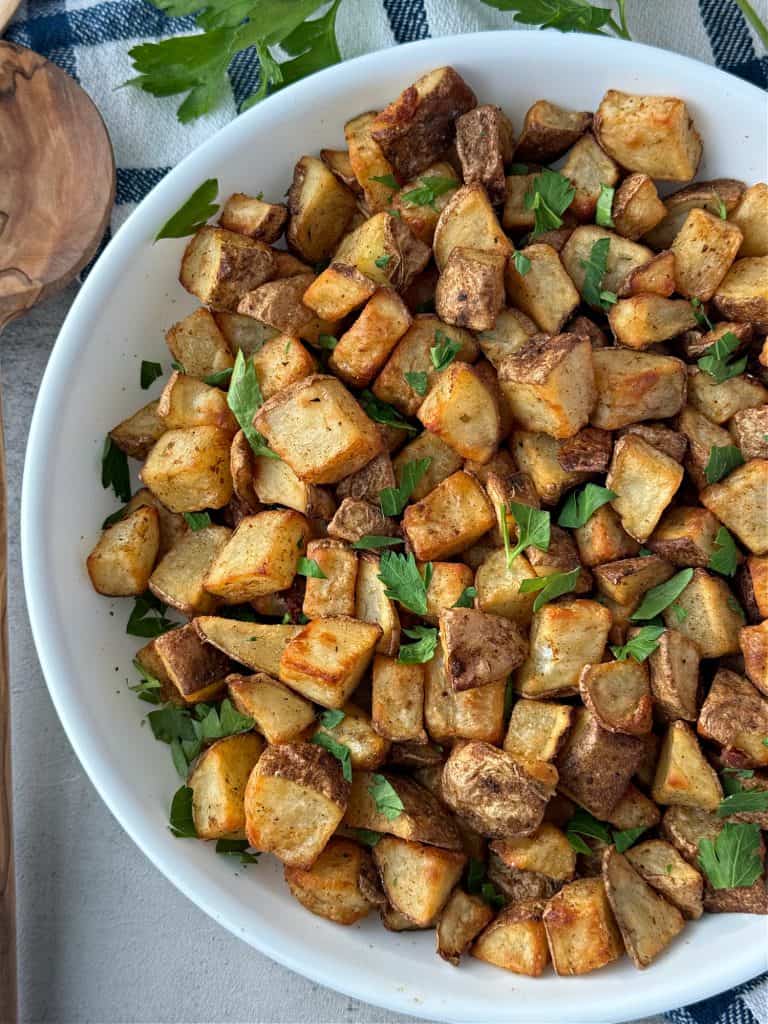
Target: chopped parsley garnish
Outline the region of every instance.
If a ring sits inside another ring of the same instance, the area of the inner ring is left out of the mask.
[[[760,830],[758,824],[734,823],[727,822],[723,827],[716,839],[703,838],[698,841],[698,862],[714,889],[747,888],[754,884],[763,872],[763,864],[760,849]]]
[[[375,266],[380,269],[386,269],[391,261],[392,258],[391,254],[383,254],[379,256],[374,260]]]
[[[381,555],[378,578],[384,585],[387,598],[398,602],[405,608],[417,615],[424,616],[427,612],[427,591],[432,575],[432,563],[426,563],[424,576],[419,572],[413,552],[406,555],[385,550]]]
[[[564,504],[557,523],[562,527],[577,528],[584,526],[594,513],[598,509],[618,496],[607,488],[588,482],[583,489],[577,492],[571,490]]]
[[[714,541],[714,548],[706,567],[728,577],[734,576],[738,566],[738,550],[731,534],[725,527],[721,526],[718,531]]]
[[[575,195],[575,189],[569,179],[555,171],[544,169],[533,181],[531,190],[526,193],[524,199],[525,208],[534,212],[534,227],[532,237],[561,227],[563,223],[562,215],[570,205]]]
[[[211,525],[211,519],[209,513],[205,512],[184,512],[183,517],[186,523],[194,533],[208,527]]]
[[[531,268],[531,262],[529,258],[524,255],[521,251],[516,250],[512,257],[515,268],[520,275],[523,276],[527,275]]]
[[[419,433],[418,429],[406,421],[399,411],[391,405],[376,398],[370,390],[364,390],[359,397],[359,401],[367,416],[374,421],[383,425],[394,427],[414,434]]]
[[[339,742],[327,733],[318,731],[311,738],[312,743],[321,747],[336,758],[341,763],[343,778],[347,781],[351,781],[352,777],[352,772],[351,753],[349,747]]]
[[[391,783],[382,775],[373,773],[371,784],[368,788],[368,792],[372,796],[378,813],[383,814],[388,821],[394,820],[404,811],[404,805]]]
[[[630,657],[639,662],[645,661],[659,646],[658,642],[665,630],[665,626],[652,625],[642,626],[637,634],[628,640],[626,644],[618,646],[611,645],[610,650],[617,660],[622,661]]]
[[[527,505],[514,502],[510,502],[506,505],[499,505],[498,516],[506,554],[506,563],[509,568],[517,556],[528,546],[532,546],[544,551],[548,550],[550,542],[550,513],[533,508]],[[513,549],[510,540],[507,519],[507,512],[511,513],[515,518],[517,529],[517,543]]]
[[[144,360],[142,360],[140,368],[140,385],[143,390],[148,389],[156,379],[162,376],[163,371],[161,363]]]
[[[426,457],[421,459],[409,461],[403,465],[400,475],[400,484],[395,487],[384,488],[380,493],[380,506],[384,516],[399,516],[403,511],[415,489],[432,463],[432,457]]]
[[[452,339],[439,329],[435,331],[435,338],[436,344],[430,348],[430,355],[433,366],[438,371],[443,371],[453,362],[456,356],[461,350],[462,344]]]
[[[101,474],[102,485],[105,489],[111,486],[117,498],[126,504],[131,497],[130,475],[126,453],[117,446],[111,437],[107,435],[102,453]]]
[[[169,820],[169,827],[172,834],[178,838],[198,838],[192,814],[192,808],[193,790],[186,785],[182,785],[173,796],[170,809]]]
[[[411,644],[401,645],[398,656],[398,662],[406,664],[423,664],[430,661],[434,656],[438,641],[438,631],[435,627],[415,626],[411,629],[404,628],[403,632],[408,637],[416,641]]]
[[[307,558],[303,556],[299,558],[297,565],[297,574],[310,578],[321,579],[328,579],[315,559]]]
[[[332,351],[338,344],[338,340],[335,336],[327,334],[320,334],[318,337],[318,346],[322,349]]]
[[[612,216],[612,208],[616,189],[601,183],[600,192],[597,202],[595,219],[597,224],[602,227],[609,228],[614,226],[614,222]]]
[[[219,189],[218,179],[208,179],[199,186],[179,209],[169,218],[156,235],[155,241],[167,238],[176,238],[185,237],[193,234],[197,231],[217,212],[219,205],[215,202]]]
[[[245,359],[242,350],[238,350],[227,395],[227,403],[249,443],[255,455],[279,459],[278,455],[269,448],[263,435],[254,428],[253,423],[254,415],[263,403],[263,397],[252,359]]]
[[[645,594],[639,608],[630,617],[630,621],[639,621],[653,619],[673,603],[682,593],[688,585],[693,577],[694,570],[690,568],[685,568],[666,581],[648,590]]]
[[[428,386],[428,373],[424,371],[406,371],[403,376],[406,381],[420,397],[425,397]]]
[[[425,176],[420,178],[420,185],[416,188],[401,194],[401,199],[409,204],[417,206],[430,206],[434,211],[436,198],[459,187],[459,181],[454,178],[439,176]]]
[[[467,586],[462,592],[457,600],[452,607],[455,608],[474,608],[474,600],[477,595],[477,589],[473,586]]]
[[[735,469],[744,464],[744,459],[739,448],[733,445],[711,446],[708,461],[704,471],[705,478],[709,484],[717,483]]]
[[[228,367],[221,370],[213,372],[203,378],[204,383],[210,386],[221,387],[228,384],[233,374],[233,367]]]
[[[134,607],[130,614],[126,628],[126,634],[144,638],[154,638],[179,625],[165,617],[166,606],[148,590],[142,595],[135,598]]]
[[[377,535],[365,535],[352,544],[352,548],[358,550],[369,550],[385,548],[402,544],[405,542],[402,538]]]
[[[747,365],[747,355],[733,362],[729,360],[740,346],[740,340],[733,332],[727,331],[711,345],[707,348],[705,352],[697,361],[698,367],[720,384],[744,372]]]
[[[533,604],[533,611],[536,612],[545,604],[557,597],[573,591],[577,584],[582,568],[578,567],[568,572],[561,572],[542,577],[524,579],[519,583],[519,593],[539,592]]]
[[[600,238],[593,244],[588,259],[580,259],[580,265],[586,271],[582,288],[582,296],[589,305],[598,308],[606,309],[617,302],[617,296],[612,292],[602,290],[602,282],[607,269],[607,262],[610,245],[610,238]]]

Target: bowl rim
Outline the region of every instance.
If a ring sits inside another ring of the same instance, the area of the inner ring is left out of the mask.
[[[69,699],[66,674],[57,667],[57,643],[62,643],[53,601],[46,586],[46,568],[42,555],[46,516],[44,460],[47,437],[54,431],[56,409],[61,403],[66,372],[99,309],[102,295],[118,287],[121,264],[139,245],[147,242],[184,199],[173,198],[186,178],[192,183],[185,196],[200,183],[195,167],[224,142],[237,139],[257,125],[265,109],[291,117],[291,103],[336,79],[335,92],[352,85],[360,70],[375,74],[378,68],[398,63],[403,53],[423,55],[425,67],[448,63],[472,63],[489,39],[541,51],[549,60],[578,46],[586,51],[600,47],[642,57],[646,62],[667,61],[711,82],[725,75],[730,89],[750,104],[767,99],[759,87],[695,59],[641,43],[600,36],[498,29],[420,40],[361,55],[316,73],[273,95],[232,120],[186,156],[152,189],[116,232],[73,301],[53,347],[39,389],[30,426],[23,473],[21,501],[21,545],[24,586],[33,639],[49,693],[66,734],[89,779],[116,820],[148,859],[178,890],[229,931],[290,970],[351,997],[397,1012],[437,1020],[492,1020],[482,1005],[473,1015],[449,1016],[427,1001],[416,1006],[406,995],[373,983],[365,970],[333,973],[314,961],[305,943],[296,943],[297,949],[286,948],[284,937],[265,921],[258,937],[247,936],[194,886],[193,871],[183,867],[183,858],[169,858],[156,840],[156,828],[139,814],[127,813],[119,795],[123,786],[118,773],[100,754],[76,715],[78,703]],[[718,960],[692,982],[642,986],[629,1008],[579,991],[589,1011],[584,1020],[614,1023],[650,1015],[709,997],[754,978],[768,967],[760,947],[739,949],[739,957]],[[524,1011],[526,1021],[551,1024],[551,1016],[542,1016],[528,1002]],[[511,1007],[507,1020],[524,1020]],[[467,55],[455,51],[459,37]]]

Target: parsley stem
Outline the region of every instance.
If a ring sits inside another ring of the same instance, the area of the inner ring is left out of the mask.
[[[734,0],[745,18],[750,24],[760,39],[764,47],[768,48],[768,27],[764,24],[751,4],[746,0]]]
[[[617,0],[620,23],[618,27],[612,17],[610,22],[618,34],[622,39],[631,40],[631,36],[628,29],[626,18],[626,13],[625,6],[626,0]]]

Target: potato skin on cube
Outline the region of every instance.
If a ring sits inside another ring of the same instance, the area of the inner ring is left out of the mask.
[[[367,829],[396,836],[402,839],[455,851],[462,850],[462,840],[454,820],[441,801],[423,786],[411,778],[386,772],[382,775],[392,787],[403,805],[403,809],[398,815],[391,819],[379,810],[371,792],[377,780],[372,772],[354,771],[344,823],[346,827]]]
[[[624,947],[607,898],[602,878],[594,877],[580,879],[566,885],[547,902],[542,916],[554,968],[558,975],[578,975],[585,974],[611,963],[622,955]]]
[[[438,315],[447,323],[477,331],[492,329],[497,317],[504,305],[505,295],[504,274],[506,263],[506,254],[461,246],[456,246],[451,252],[442,270],[435,293],[435,305]]]
[[[492,204],[497,205],[504,202],[506,191],[504,164],[511,160],[514,144],[512,124],[500,107],[486,104],[466,112],[456,120],[456,149],[462,168],[462,174],[465,184],[478,183],[484,186]]]
[[[568,110],[541,98],[535,102],[526,112],[520,137],[514,152],[515,161],[549,164],[564,154],[589,128],[592,121],[592,114],[588,112],[576,112]]]
[[[716,674],[709,692],[701,708],[697,728],[699,735],[729,748],[734,748],[756,766],[768,766],[768,748],[761,741],[768,733],[768,702],[746,678],[728,669],[720,668]]]
[[[270,247],[263,243],[220,227],[205,226],[200,228],[188,243],[183,256],[179,280],[181,284],[204,304],[215,309],[236,312],[241,296],[273,278],[276,269],[275,258]]]
[[[446,675],[456,691],[461,691],[506,679],[510,673],[522,663],[528,651],[528,640],[522,629],[512,621],[471,608],[451,608],[442,611],[439,616],[440,636],[445,662]]]
[[[642,735],[650,732],[652,724],[652,700],[646,665],[628,659],[624,662],[616,661],[587,666],[582,672],[580,679],[580,693],[585,705],[597,719],[602,728],[612,732],[634,735]]]
[[[370,854],[353,841],[339,837],[332,837],[311,868],[307,870],[297,866],[286,866],[284,870],[285,879],[293,896],[310,912],[338,924],[351,925],[365,917],[373,906],[361,893],[358,881],[361,872],[370,861]]]
[[[166,431],[150,451],[140,474],[142,481],[167,508],[174,512],[189,512],[209,508],[218,509],[226,505],[232,497],[233,486],[229,462],[231,435],[216,426],[200,426],[184,429]]]
[[[288,210],[284,204],[272,204],[243,193],[234,193],[227,199],[222,208],[219,220],[220,226],[226,229],[269,244],[276,242],[281,236],[288,217]]]
[[[436,225],[433,240],[433,256],[438,269],[442,272],[455,248],[464,247],[482,250],[508,257],[513,251],[513,245],[504,233],[484,188],[478,184],[465,184],[457,189],[443,208]]]
[[[158,513],[154,507],[142,505],[105,530],[87,559],[87,569],[95,591],[108,596],[126,596],[139,595],[145,592],[158,555],[160,540],[160,533]]]
[[[312,621],[288,642],[281,656],[279,674],[280,679],[305,697],[331,708],[341,708],[357,685],[371,660],[382,631],[378,626],[347,617],[330,617]]]
[[[245,822],[244,797],[246,784],[253,768],[264,749],[265,744],[261,737],[252,732],[247,732],[222,738],[206,749],[197,760],[188,780],[188,785],[193,790],[192,814],[197,834],[201,839],[245,839]]]
[[[288,194],[288,207],[291,215],[286,236],[289,248],[311,265],[330,257],[356,209],[355,195],[339,181],[320,159],[312,156],[303,156],[295,165],[292,184]]]
[[[226,677],[232,669],[230,659],[222,652],[202,640],[193,624],[189,624],[167,631],[153,640],[153,650],[162,668],[161,678],[169,684],[165,698],[179,704],[192,704],[213,699],[224,689]]]

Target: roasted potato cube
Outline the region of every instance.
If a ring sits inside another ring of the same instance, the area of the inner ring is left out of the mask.
[[[94,589],[99,593],[109,596],[137,596],[145,592],[158,556],[160,537],[158,512],[153,506],[141,505],[105,530],[87,559],[86,565]]]
[[[312,156],[302,156],[295,166],[292,184],[288,194],[288,206],[291,216],[286,236],[290,248],[307,263],[314,264],[330,257],[343,234],[356,209],[355,195],[339,181],[320,159]]]
[[[569,209],[580,222],[593,220],[602,185],[615,186],[619,179],[619,169],[615,162],[604,152],[591,133],[587,133],[576,142],[567,155],[562,174],[571,181],[575,189],[575,194]]]
[[[151,450],[140,474],[142,481],[159,500],[173,512],[195,511],[209,508],[218,509],[227,504],[232,496],[232,481],[229,463],[231,434],[213,426],[200,426],[166,431]]]
[[[542,903],[536,900],[518,902],[502,910],[474,942],[471,952],[473,957],[517,974],[538,977],[543,973],[549,959],[546,934],[542,920]]]
[[[609,323],[616,339],[627,348],[641,350],[673,337],[694,326],[696,322],[694,312],[689,302],[682,300],[670,299],[650,293],[646,293],[619,300],[611,309],[609,315]]]
[[[513,155],[516,161],[549,164],[565,153],[589,129],[592,119],[591,113],[570,111],[542,99],[535,102],[526,113],[521,134]]]
[[[288,217],[288,210],[285,205],[266,202],[259,198],[240,193],[234,193],[227,199],[222,208],[219,220],[220,226],[230,231],[248,236],[253,239],[269,244],[276,242],[282,234]]]
[[[392,166],[385,156],[378,143],[371,135],[371,127],[377,116],[375,111],[363,113],[347,122],[344,127],[345,137],[347,142],[349,167],[359,192],[363,194],[366,207],[373,212],[379,212],[391,206],[393,189],[376,179],[394,177]],[[353,187],[351,182],[347,181],[348,187]]]
[[[462,954],[466,952],[476,937],[494,917],[494,911],[480,897],[467,894],[461,888],[456,888],[438,917],[436,927],[437,949],[438,955],[455,966],[459,964]]]
[[[605,563],[631,558],[638,553],[639,544],[627,534],[621,525],[619,517],[610,505],[602,505],[582,527],[575,528],[573,536],[578,548],[579,558],[582,564],[589,567],[599,566]]]
[[[697,647],[692,641],[677,630],[667,628],[659,638],[657,647],[648,658],[651,690],[655,706],[669,720],[682,719],[695,722],[697,715],[700,654]]]
[[[383,443],[374,423],[367,417],[353,397],[335,377],[322,375],[313,375],[287,387],[263,404],[256,414],[254,424],[266,437],[269,444],[289,465],[300,478],[311,483],[335,483],[359,469],[382,451]]]
[[[390,285],[399,291],[404,291],[429,262],[430,249],[413,234],[402,218],[395,217],[387,212],[380,212],[371,217],[344,238],[335,253],[334,260],[339,263],[351,265],[377,285]]]
[[[462,840],[453,818],[438,799],[423,786],[409,778],[398,775],[376,775],[366,771],[354,772],[348,808],[344,820],[345,827],[360,828],[393,835],[402,839],[457,851],[462,850]],[[382,777],[394,788],[404,809],[392,820],[379,810],[371,791],[379,785]]]
[[[591,425],[608,430],[617,429],[642,420],[668,419],[679,412],[684,402],[686,383],[686,367],[682,361],[672,357],[643,352],[634,352],[619,348],[607,348],[593,351],[593,362],[597,395],[597,402],[591,416]]]
[[[158,558],[162,558],[179,540],[189,532],[189,528],[183,516],[169,511],[147,488],[142,488],[133,495],[124,510],[126,516],[142,505],[150,506],[156,509],[158,515],[159,535],[159,541]]]
[[[561,259],[564,267],[579,292],[583,291],[586,274],[586,263],[589,259],[594,244],[604,239],[608,239],[609,243],[606,261],[606,270],[601,283],[602,289],[618,293],[622,288],[630,274],[647,263],[653,257],[653,252],[650,248],[624,238],[610,231],[595,225],[584,225],[578,227],[572,232],[561,253]]]
[[[237,710],[254,719],[256,730],[263,734],[269,744],[287,743],[298,739],[315,722],[315,710],[312,705],[280,682],[263,672],[258,672],[252,676],[232,675],[226,679],[229,696]]]
[[[214,597],[204,589],[204,583],[211,566],[231,537],[231,531],[225,527],[212,525],[197,531],[190,531],[180,538],[171,550],[167,552],[157,565],[149,579],[149,588],[161,601],[188,616],[210,614],[218,603]]]
[[[356,588],[355,615],[359,620],[377,625],[381,630],[375,653],[393,656],[398,652],[400,645],[400,620],[393,601],[387,595],[387,588],[380,578],[380,557],[372,552],[362,552],[359,558]]]
[[[256,499],[265,504],[279,504],[312,518],[330,519],[335,511],[335,503],[330,493],[323,488],[307,482],[299,478],[287,462],[270,456],[253,456],[252,461],[252,482]]]
[[[508,753],[526,758],[536,758],[546,761],[553,760],[561,746],[570,727],[572,708],[568,705],[551,702],[526,699],[520,699],[515,703],[511,714],[503,748]]]
[[[757,381],[745,375],[739,375],[719,383],[708,374],[691,368],[688,381],[688,399],[691,405],[713,422],[721,424],[739,412],[763,405],[768,401],[768,390]]]
[[[604,150],[625,169],[646,174],[656,180],[688,181],[694,177],[701,157],[701,140],[693,125],[693,121],[683,100],[673,97],[628,94],[617,90],[607,90],[594,117],[594,131]]]
[[[437,848],[391,836],[384,836],[373,849],[373,855],[387,898],[395,909],[419,926],[425,927],[431,924],[446,903],[454,886],[458,881],[467,859],[463,853]]]
[[[580,335],[563,334],[553,338],[533,339],[518,352],[505,358],[499,369],[500,386],[515,419],[525,430],[542,432],[557,438],[573,437],[588,421],[595,399],[591,344]]]
[[[410,326],[412,318],[406,306],[394,290],[390,288],[380,288],[372,296],[353,325],[342,335],[330,356],[329,367],[346,383],[355,387],[366,387],[383,366],[397,343]]]
[[[421,501],[406,506],[403,517],[404,530],[417,558],[422,561],[439,560],[457,554],[480,539],[494,524],[494,515],[486,494],[474,478],[464,471],[458,471],[444,480]]]
[[[708,763],[691,728],[681,720],[676,720],[669,725],[661,747],[652,788],[653,799],[660,804],[692,806],[712,811],[716,810],[723,797],[723,792],[716,773]]]
[[[684,434],[660,423],[649,422],[632,424],[619,430],[619,436],[626,434],[636,434],[653,447],[658,449],[676,461],[682,463],[686,453],[688,442]]]
[[[768,184],[759,182],[746,189],[739,204],[729,215],[729,222],[735,225],[742,233],[743,239],[738,255],[742,257],[768,257]]]
[[[251,846],[261,851],[273,853],[288,866],[310,869],[322,852],[343,817],[349,797],[349,784],[344,780],[340,762],[320,747],[310,743],[292,743],[268,746],[249,777],[245,792],[246,836]]]
[[[745,460],[758,459],[768,459],[768,393],[763,404],[758,406],[740,409],[734,413],[729,424],[729,428],[736,446],[740,449]]]
[[[167,429],[165,424],[158,414],[159,401],[154,400],[143,407],[133,414],[122,421],[109,432],[109,436],[118,448],[130,457],[138,459],[145,459],[155,444],[162,436]]]
[[[181,285],[207,306],[235,313],[242,296],[274,277],[276,268],[272,250],[264,243],[225,229],[206,225],[199,229],[188,243],[183,256],[179,278]]]
[[[716,674],[708,695],[701,708],[697,727],[699,734],[705,738],[742,752],[751,764],[768,766],[768,748],[762,742],[768,734],[768,702],[752,685],[748,680],[734,672],[721,668]]]
[[[610,907],[602,878],[593,877],[580,879],[566,885],[547,902],[542,916],[554,968],[558,975],[581,975],[602,967],[619,958],[623,952],[623,944]]]
[[[505,296],[504,273],[507,258],[505,253],[461,246],[456,246],[451,251],[443,267],[435,292],[436,313],[447,323],[478,331],[488,330],[494,327],[497,316],[503,307]]]
[[[379,626],[346,617],[331,617],[312,621],[287,643],[280,660],[279,678],[307,698],[330,708],[341,708],[357,685],[370,662],[381,634]]]
[[[727,432],[710,421],[690,405],[686,405],[682,410],[677,420],[677,427],[688,439],[688,451],[684,461],[684,465],[695,485],[701,490],[707,486],[705,471],[709,460],[712,447],[721,447],[729,445],[732,440]]]
[[[532,318],[542,331],[551,334],[557,334],[579,304],[579,295],[557,252],[552,246],[538,241],[519,250],[530,263],[530,267],[525,275],[520,274],[512,260],[507,263],[506,278],[507,290],[510,302]]]
[[[279,335],[266,341],[252,357],[253,362],[262,392],[262,397],[266,400],[284,388],[314,373],[316,369],[315,360],[297,338]]]
[[[711,300],[736,257],[742,242],[742,233],[733,223],[695,207],[690,211],[672,244],[671,249],[675,256],[676,291],[689,298],[696,297],[703,301]]]
[[[661,814],[656,804],[630,783],[625,792],[614,807],[607,820],[615,828],[621,830],[640,828],[647,829],[659,824]],[[646,736],[653,735],[647,732]]]
[[[180,704],[192,704],[212,699],[219,695],[224,688],[224,680],[232,667],[228,656],[203,641],[192,623],[166,632],[153,641],[153,652],[158,660],[160,679],[167,684],[167,699]]]
[[[497,205],[504,202],[506,191],[504,165],[511,160],[514,144],[512,124],[500,107],[486,104],[478,106],[456,119],[456,149],[461,164],[463,181],[468,184],[480,183],[485,189],[492,204]]]
[[[427,588],[427,613],[422,617],[427,621],[433,624],[437,624],[440,613],[445,609],[452,609],[467,588],[472,587],[474,580],[474,573],[470,567],[460,562],[432,562],[432,575]]]
[[[462,457],[484,463],[489,461],[497,447],[500,439],[499,409],[495,394],[482,378],[475,368],[464,362],[454,362],[441,373],[418,410],[418,417],[427,429],[437,435]]]
[[[312,281],[302,297],[302,303],[323,319],[329,321],[340,320],[367,302],[377,289],[375,283],[350,264],[336,261],[332,263],[316,278]]]
[[[315,561],[325,578],[308,577],[303,604],[303,612],[309,619],[338,616],[355,616],[355,594],[358,572],[358,562],[356,554],[345,543],[329,538],[310,541],[307,546],[307,558]]]
[[[506,553],[502,548],[489,553],[478,568],[475,579],[475,584],[478,592],[477,605],[482,611],[506,618],[525,627],[531,622],[533,614],[533,606],[536,596],[535,592],[520,593],[519,586],[523,579],[534,579],[538,576],[523,554],[514,559],[511,566],[507,566]]]
[[[635,241],[650,231],[667,215],[667,209],[659,196],[655,185],[648,175],[637,172],[626,177],[616,191],[612,208],[612,218],[614,222],[614,229],[618,234]]]
[[[395,658],[378,654],[374,657],[372,676],[372,724],[377,733],[390,741],[426,743],[426,735],[423,724],[424,686],[424,671],[420,664],[403,664]]]
[[[244,294],[237,306],[238,313],[255,319],[286,335],[302,338],[315,343],[321,333],[333,333],[333,327],[329,323],[318,318],[311,309],[303,304],[303,296],[315,279],[313,274],[302,274],[269,282]]]
[[[663,840],[651,839],[634,846],[626,852],[626,858],[635,870],[649,885],[660,893],[688,919],[698,919],[703,913],[702,900],[703,882],[701,874],[685,861],[671,844]]]
[[[742,602],[746,608],[748,620],[752,622],[759,622],[763,619],[768,618],[768,557],[762,557],[750,555],[742,565],[737,573],[736,579],[741,592]],[[161,522],[161,538],[162,536],[162,520]]]
[[[462,77],[450,65],[430,71],[406,89],[377,116],[370,129],[372,135],[396,170],[403,178],[408,179],[417,174],[443,154],[453,140],[455,132],[455,119],[477,105],[476,97]]]
[[[382,515],[379,505],[374,505],[370,502],[351,498],[345,498],[328,525],[328,536],[351,543],[355,543],[368,535],[398,537],[401,531],[396,521]]]
[[[381,491],[386,488],[396,486],[396,481],[390,455],[386,452],[377,456],[359,470],[340,481],[336,487],[336,494],[339,499],[350,498],[372,502],[377,502]]]
[[[655,255],[645,263],[631,270],[627,275],[617,294],[622,298],[650,293],[667,298],[672,295],[675,290],[675,254],[670,251],[663,251]],[[650,313],[650,307],[646,306],[645,311]]]
[[[446,674],[454,689],[458,691],[470,689],[507,678],[509,674],[524,661],[528,648],[527,638],[520,627],[512,621],[474,609],[466,608],[452,608],[440,612],[440,634]]]
[[[646,234],[645,241],[656,250],[668,250],[692,208],[706,209],[709,213],[719,216],[722,204],[728,213],[732,212],[740,202],[745,190],[744,182],[733,179],[717,179],[712,181],[698,182],[664,197],[666,216],[652,229]]]
[[[714,550],[715,541],[720,525],[713,515],[703,508],[679,506],[670,509],[665,513],[648,543],[651,550],[674,565],[681,566],[706,567]]]
[[[707,487],[700,493],[700,500],[752,553],[760,555],[768,553],[768,459],[752,459],[732,472],[720,482]]]
[[[734,334],[739,344],[735,351],[741,353],[751,345],[754,339],[754,332],[751,324],[723,321],[713,326],[711,330],[704,331],[702,327],[686,332],[681,338],[682,350],[686,359],[691,360],[696,359],[705,353],[714,343],[728,333]]]
[[[550,823],[544,822],[532,835],[496,840],[491,843],[491,851],[501,858],[507,866],[524,871],[532,871],[558,882],[565,882],[573,877],[576,867],[576,852],[563,832]]]
[[[513,252],[513,246],[504,233],[486,193],[480,184],[467,184],[457,189],[441,212],[435,230],[433,241],[433,255],[438,268],[442,273],[454,248],[464,247],[491,252],[506,258]]]
[[[474,829],[484,835],[498,839],[531,834],[541,825],[545,808],[557,782],[557,773],[552,766],[543,761],[519,759],[487,743],[477,741],[454,747],[444,767],[442,779],[442,792],[447,805]]]
[[[334,728],[328,728],[322,724],[322,719],[316,734],[326,735],[338,742],[349,750],[352,770],[371,770],[379,767],[386,758],[390,744],[373,729],[371,720],[367,713],[354,704],[348,703],[343,707],[344,717]]]
[[[609,466],[613,444],[611,433],[592,427],[585,427],[570,438],[564,440],[558,449],[558,460],[563,469],[570,472],[606,472]]]
[[[736,887],[716,890],[709,886],[705,886],[704,905],[705,911],[709,913],[746,913],[768,915],[768,893],[764,874],[750,886]],[[762,843],[760,853],[764,856]]]
[[[218,427],[233,436],[239,429],[236,421],[228,406],[226,395],[217,387],[210,386],[195,378],[175,371],[168,380],[162,393],[157,409],[157,414],[164,423],[166,430],[177,429],[208,425]]]
[[[455,190],[461,186],[461,182],[454,167],[446,161],[441,161],[427,167],[422,174],[409,181],[393,196],[389,190],[390,202],[384,203],[389,212],[403,220],[410,230],[420,241],[431,246],[440,213],[450,201]],[[419,206],[412,193],[423,194],[424,184],[431,178],[447,179],[447,183],[452,181],[454,186],[448,187],[429,204]],[[438,275],[437,267],[430,265],[425,269],[421,284],[425,289],[423,301],[432,300]]]
[[[578,680],[584,666],[601,662],[611,623],[611,612],[596,601],[575,599],[546,604],[533,616],[528,657],[517,673],[516,688],[523,696],[534,698],[573,695],[578,692]]]
[[[216,311],[213,315],[215,323],[232,352],[241,349],[246,357],[255,354],[265,342],[279,334],[275,329],[248,316],[224,311]],[[288,253],[281,250],[274,250],[274,254],[279,266],[281,259],[287,257],[294,259]],[[311,269],[300,264],[302,274],[310,273]],[[182,358],[177,360],[184,365],[188,372],[192,372],[189,366]],[[206,376],[208,372],[195,375]],[[233,361],[230,354],[230,366]],[[286,276],[278,273],[278,277]]]
[[[673,459],[649,445],[639,435],[627,434],[618,440],[614,448],[612,460],[605,485],[617,495],[610,503],[621,519],[623,528],[629,535],[642,542],[650,536],[683,480],[683,467]]]
[[[743,654],[746,674],[755,687],[768,697],[768,619],[757,625],[744,627],[740,632],[740,643]]]
[[[647,666],[632,660],[587,665],[580,676],[579,687],[582,699],[602,728],[611,732],[633,735],[643,735],[652,729],[652,705]]]
[[[673,570],[669,563],[658,557],[650,556],[630,558],[604,564],[597,567],[594,574],[598,591],[620,605],[636,607],[645,592],[669,579],[673,574]]]
[[[236,662],[257,672],[264,672],[272,676],[277,676],[282,653],[289,640],[301,631],[301,626],[254,623],[214,616],[200,616],[195,619],[193,624],[200,638],[212,647],[226,654]]]
[[[187,375],[201,378],[233,366],[233,357],[229,342],[220,329],[209,309],[199,308],[167,330],[165,337],[169,350],[176,361],[184,367],[184,371]]]
[[[439,647],[433,658],[425,665],[425,692],[424,711],[426,727],[431,738],[438,743],[443,743],[455,738],[481,741],[496,744],[501,742],[504,729],[504,708],[506,683],[502,681],[466,691],[456,692],[448,680],[445,672],[442,652]]]
[[[309,870],[294,866],[285,866],[285,879],[294,897],[310,912],[342,925],[352,925],[367,915],[373,907],[361,892],[358,882],[361,872],[370,861],[370,855],[356,843],[342,837],[332,837]]]
[[[726,582],[702,569],[695,569],[692,580],[673,604],[662,613],[666,627],[676,629],[694,642],[703,658],[721,657],[728,654],[739,653],[739,631],[743,623],[741,611],[733,598]]]
[[[197,835],[203,839],[245,839],[245,817],[244,800],[247,781],[264,748],[264,741],[252,731],[226,737],[215,742],[200,755],[188,779],[188,785],[193,790],[192,805],[192,815]]]
[[[508,354],[513,354],[525,345],[530,337],[536,334],[538,329],[536,325],[530,318],[520,311],[512,309],[505,309],[500,312],[492,329],[482,332],[479,339],[480,347],[487,360],[497,369]]]
[[[694,866],[698,864],[698,846],[700,839],[707,838],[715,841],[725,822],[714,813],[693,806],[673,805],[665,811],[661,824],[661,831],[664,836],[679,852],[686,861]]]
[[[719,285],[714,297],[714,304],[720,314],[726,318],[738,322],[751,322],[753,326],[763,332],[768,330],[768,256],[740,258],[733,263],[725,277]]]
[[[502,223],[504,228],[511,233],[526,232],[533,229],[535,222],[535,211],[526,207],[526,196],[534,191],[534,183],[540,172],[510,175],[506,179],[506,194],[502,216]]]

